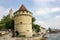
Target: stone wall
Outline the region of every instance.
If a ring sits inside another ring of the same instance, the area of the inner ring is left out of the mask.
[[[3,36],[0,36],[0,40],[41,40],[43,38],[41,36],[31,37],[12,37],[12,34],[10,33],[7,34]]]
[[[16,40],[41,40],[41,37],[30,37],[32,38],[28,37],[30,38],[24,37],[26,38],[20,37],[22,38],[13,38]]]
[[[32,14],[30,12],[23,11],[15,13],[14,18],[14,27],[15,31],[18,31],[19,35],[19,36],[23,35],[27,37],[32,37],[32,33],[33,35],[32,30]]]

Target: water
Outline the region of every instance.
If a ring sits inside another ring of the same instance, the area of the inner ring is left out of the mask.
[[[56,33],[58,34],[47,34],[47,40],[60,40],[60,33]]]

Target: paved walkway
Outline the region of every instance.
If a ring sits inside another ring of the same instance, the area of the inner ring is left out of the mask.
[[[16,37],[12,38],[12,33],[10,31],[8,34],[1,36],[0,35],[0,40],[34,40],[32,39],[36,40],[39,39],[40,40],[41,37],[39,35],[39,37],[27,38],[22,38],[24,37],[18,38],[20,37],[16,38],[14,38]]]
[[[8,40],[12,39],[12,33],[10,32],[5,35],[1,36],[0,35],[0,40]]]

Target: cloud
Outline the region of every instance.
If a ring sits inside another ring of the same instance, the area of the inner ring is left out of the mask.
[[[50,2],[55,2],[57,0],[33,0],[34,3],[39,5],[40,4],[44,5],[45,3],[45,5]]]
[[[40,8],[35,10],[34,12],[35,14],[33,15],[38,16],[42,16],[47,15],[51,13],[58,12],[60,11],[60,8],[56,7],[57,8]]]
[[[47,29],[48,27],[48,23],[44,22],[46,21],[38,20],[40,21],[36,20],[35,23],[36,24],[41,25],[39,26],[43,27]]]
[[[52,10],[50,11],[55,12],[60,11],[60,8],[52,8]]]
[[[0,20],[1,20],[3,16],[8,14],[9,13],[9,9],[11,8],[6,8],[2,6],[0,6]]]
[[[58,19],[60,19],[60,15],[59,15],[55,17]]]
[[[60,29],[60,15],[56,15],[53,19],[53,17],[51,17],[52,19],[47,22],[49,23],[45,22],[49,25],[47,25],[48,27]],[[47,20],[48,20],[48,19],[47,18]]]
[[[40,15],[41,16],[46,14],[50,11],[47,9],[37,9],[33,12],[36,14],[33,15],[37,16]]]
[[[55,17],[56,23],[60,23],[60,15],[58,15]]]
[[[33,0],[33,3],[38,7],[60,7],[60,0]]]
[[[2,19],[4,15],[5,15],[5,16],[9,14],[9,10],[12,8],[6,8],[2,6],[0,6],[0,21]],[[17,9],[13,9],[13,12],[17,11],[15,10]]]
[[[53,17],[51,17],[52,19],[47,22],[49,23],[47,23],[49,27],[54,28],[60,29],[60,15],[56,15],[53,19]]]
[[[41,25],[46,28],[50,27],[53,28],[58,28],[59,30],[60,26],[60,15],[57,15],[57,14],[60,10],[60,7],[57,7],[53,8],[43,8],[37,9],[33,12],[35,17],[36,17],[36,22],[34,23]],[[53,17],[52,15],[53,13]],[[56,13],[56,16],[55,14]],[[41,18],[41,16],[42,16],[42,17]],[[44,17],[44,18],[43,19],[43,17]],[[41,19],[42,19],[42,20],[41,21]]]
[[[54,18],[56,18],[56,22],[54,24],[56,25],[56,29],[58,27],[59,30],[60,28],[60,15],[58,15]]]
[[[53,19],[49,20],[47,19],[45,19],[49,21],[40,20],[38,17],[35,23],[36,24],[38,24],[47,29],[50,27],[51,28],[55,28],[60,29],[60,16],[56,16],[55,18],[50,17]]]
[[[32,0],[35,2],[46,2],[55,1],[57,0]]]

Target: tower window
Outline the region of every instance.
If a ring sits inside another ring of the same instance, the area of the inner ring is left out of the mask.
[[[19,23],[22,24],[22,22]]]
[[[26,16],[26,14],[23,15]]]
[[[28,29],[27,31],[29,31]]]

